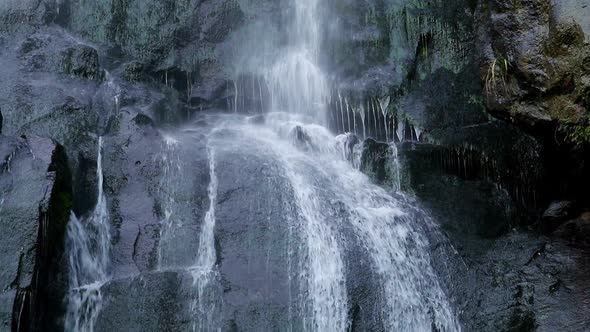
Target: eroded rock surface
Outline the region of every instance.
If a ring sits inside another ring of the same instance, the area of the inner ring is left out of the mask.
[[[60,313],[67,279],[63,240],[71,206],[71,180],[65,153],[62,147],[49,139],[35,137],[19,138],[0,136],[0,210],[0,224],[3,230],[0,243],[0,264],[2,268],[0,275],[0,317],[3,330],[24,331],[42,328],[54,329],[55,315]]]

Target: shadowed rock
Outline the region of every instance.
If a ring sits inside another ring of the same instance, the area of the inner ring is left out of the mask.
[[[4,328],[16,331],[38,330],[42,328],[47,331],[58,330],[58,319],[62,313],[62,300],[66,286],[65,264],[63,255],[65,230],[71,206],[71,181],[65,154],[63,148],[50,140],[33,137],[16,139],[0,135],[0,227],[3,231],[0,237],[0,290],[0,323]]]

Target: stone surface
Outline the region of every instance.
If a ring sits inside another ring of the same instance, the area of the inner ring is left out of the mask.
[[[590,8],[576,1],[564,2],[555,5],[549,0],[516,2],[502,0],[493,0],[480,3],[477,16],[478,27],[476,47],[479,53],[482,80],[485,84],[485,93],[489,111],[496,116],[513,122],[534,134],[547,140],[552,139],[557,127],[566,125],[581,128],[588,126],[587,97],[590,72],[585,63],[590,50],[587,36]],[[572,137],[571,129],[563,128],[567,139]],[[587,139],[577,138],[582,141]]]
[[[560,224],[564,222],[569,218],[573,217],[576,207],[574,202],[568,201],[553,201],[549,206],[544,212],[542,216],[541,225],[542,229],[546,232],[550,232],[556,229]]]
[[[378,142],[372,139],[368,139],[363,142],[363,148],[361,158],[360,170],[377,182],[383,184],[392,182],[392,168],[393,158],[389,144]]]
[[[2,230],[0,257],[2,268],[0,273],[1,301],[1,309],[0,318],[3,330],[11,328],[18,331],[37,330],[41,327],[46,327],[48,331],[54,329],[56,315],[60,315],[66,282],[63,252],[65,230],[71,206],[70,176],[64,149],[50,140],[35,137],[15,138],[0,135],[0,158],[2,162],[0,172],[0,222]]]

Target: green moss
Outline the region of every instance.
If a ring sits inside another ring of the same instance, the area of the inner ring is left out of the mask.
[[[590,119],[586,116],[584,120],[580,122],[576,123],[561,123],[559,130],[565,137],[567,141],[571,143],[578,144],[590,143]]]

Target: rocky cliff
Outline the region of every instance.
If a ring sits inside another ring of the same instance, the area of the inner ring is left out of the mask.
[[[72,203],[71,192],[71,179],[63,147],[46,138],[31,137],[15,138],[0,135],[0,158],[2,162],[0,172],[0,224],[2,228],[0,261],[3,268],[0,277],[1,288],[0,297],[0,317],[2,330],[20,331],[50,329],[54,326],[56,316],[62,312],[63,304],[61,299],[65,296],[67,273],[64,254],[64,235]]]

